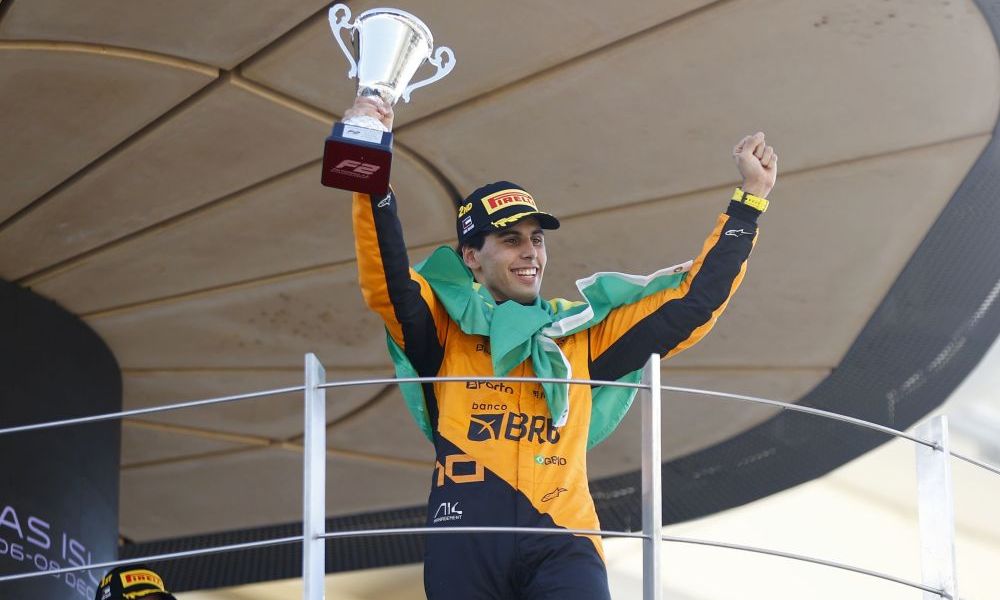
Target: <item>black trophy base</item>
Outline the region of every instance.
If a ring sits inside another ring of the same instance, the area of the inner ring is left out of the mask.
[[[369,194],[375,196],[383,196],[388,193],[392,153],[392,132],[384,132],[339,122],[334,124],[332,133],[326,140],[325,144],[321,182],[324,186]]]

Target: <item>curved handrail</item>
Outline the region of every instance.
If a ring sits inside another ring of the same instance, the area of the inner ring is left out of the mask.
[[[115,561],[110,561],[85,565],[46,570],[40,570],[0,576],[0,583],[10,581],[97,569],[101,570],[140,563],[153,563],[169,560],[221,553],[225,552],[293,543],[304,541],[301,535],[234,544],[160,554]]]
[[[61,420],[4,428],[0,428],[0,435],[97,422],[114,419],[226,403],[236,401],[305,391],[303,386],[288,387],[156,406]],[[895,429],[839,413],[796,404],[741,394],[675,386],[659,386],[662,391],[686,393],[750,402],[813,415],[854,425],[908,440],[936,450],[941,450],[937,444]],[[503,377],[486,377],[478,376],[425,377],[398,378],[392,377],[327,382],[316,387],[321,389],[409,383],[462,382],[487,379],[500,382],[568,383],[572,385],[604,386],[643,389],[649,387],[639,383],[585,379],[569,379],[507,376]],[[949,455],[1000,476],[1000,468],[951,450]]]
[[[786,552],[760,547],[708,540],[662,535],[663,541],[715,547],[757,553],[826,566],[849,571],[915,588],[942,596],[942,590],[938,589],[883,573],[833,561],[800,554]]]
[[[673,386],[661,386],[661,391],[669,391],[687,393],[744,401],[778,407],[787,410],[805,413],[855,425],[859,427],[866,428],[897,437],[904,438],[939,451],[941,447],[935,443],[908,434],[902,431],[838,413],[791,403],[732,393]]]
[[[972,458],[953,451],[951,451],[949,455],[973,465],[992,472],[1000,476],[1000,468]]]
[[[526,377],[485,377],[480,374],[466,376],[397,378],[393,377],[328,382],[303,385],[238,394],[55,421],[4,428],[0,428],[0,435],[102,421],[134,416],[300,392],[309,394],[311,390],[386,384],[467,382],[486,379],[499,382],[547,382],[580,385],[620,387],[656,391],[656,399],[661,391],[694,394],[759,404],[821,417],[876,431],[894,437],[903,438],[937,451],[947,450],[942,445],[895,429],[846,415],[811,407],[747,395],[675,386],[664,386],[603,380]],[[506,527],[413,527],[327,532],[319,528],[314,535],[300,535],[161,554],[131,559],[0,576],[0,582],[134,564],[140,562],[154,562],[299,542],[371,536],[504,532],[532,535],[587,535],[644,539],[661,539],[668,542],[695,544],[758,553],[807,562],[854,572],[922,590],[944,597],[950,597],[947,591],[909,581],[895,576],[820,558],[765,548],[731,543],[663,535],[656,531],[637,532],[552,528]],[[951,456],[1000,475],[1000,468],[948,450]]]
[[[293,386],[295,387],[281,388],[261,391],[178,403],[95,415],[12,427],[0,429],[0,435],[89,423],[160,412],[166,412],[186,408],[198,407],[256,398],[304,391],[305,386]]]
[[[511,527],[409,527],[328,532],[316,537],[329,540],[359,537],[371,537],[397,535],[492,533],[512,533],[528,535],[591,535],[607,537],[642,539],[648,537],[640,532],[553,528]],[[301,542],[305,537],[300,535],[248,542],[151,555],[123,560],[41,571],[36,571],[0,576],[2,582],[97,569],[101,570],[139,563],[152,563],[250,549]],[[768,555],[841,569],[911,587],[940,595],[940,590],[888,574],[807,555],[785,552],[767,548],[701,539],[663,535],[662,539],[667,542],[709,546]]]

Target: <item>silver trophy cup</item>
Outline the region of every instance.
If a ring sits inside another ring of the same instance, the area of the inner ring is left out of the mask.
[[[412,15],[401,10],[381,8],[364,11],[350,24],[351,11],[346,5],[336,4],[328,12],[332,33],[350,63],[349,78],[358,77],[358,96],[376,96],[393,105],[401,98],[408,103],[411,91],[443,78],[455,65],[454,53],[448,47],[440,47],[434,52],[432,34],[424,23]],[[332,134],[327,138],[324,154],[322,183],[330,187],[383,196],[387,193],[392,150],[392,134],[374,117],[360,116],[335,124]],[[412,84],[410,80],[425,60],[436,67],[436,74]],[[350,30],[353,50],[349,49],[341,34],[342,29]]]
[[[350,63],[349,78],[358,77],[358,96],[377,95],[392,105],[400,98],[409,103],[410,92],[440,79],[447,75],[453,68],[455,63],[454,53],[448,47],[440,47],[434,52],[432,34],[425,24],[413,15],[397,9],[385,8],[372,9],[361,13],[353,23],[349,23],[351,12],[345,4],[338,4],[330,8],[328,15],[332,33]],[[433,76],[413,84],[409,83],[418,68],[425,60],[438,69]],[[340,32],[344,28],[351,32],[353,51],[348,48]]]

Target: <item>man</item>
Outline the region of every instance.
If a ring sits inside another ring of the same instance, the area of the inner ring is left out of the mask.
[[[115,568],[103,577],[95,595],[95,600],[176,600],[174,596],[167,592],[162,578],[143,564]]]
[[[472,191],[457,210],[458,251],[444,246],[411,270],[392,193],[383,198],[354,194],[353,217],[361,287],[366,303],[386,321],[390,351],[399,375],[481,377],[469,382],[401,386],[410,411],[435,446],[436,462],[428,507],[428,526],[507,526],[596,530],[600,528],[588,486],[585,451],[609,435],[627,410],[635,391],[618,388],[499,382],[490,378],[503,375],[634,381],[651,352],[668,358],[699,341],[711,328],[742,279],[756,235],[756,221],[775,182],[777,158],[761,132],[744,138],[732,151],[743,182],[694,261],[642,277],[603,273],[577,282],[587,302],[543,301],[538,295],[547,264],[545,231],[559,228],[559,220],[539,210],[534,198],[520,186],[503,180]],[[605,600],[610,597],[600,538],[578,535],[490,533],[429,535],[426,539],[424,582],[430,600],[529,599]],[[391,129],[393,115],[390,105],[360,97],[344,116]]]

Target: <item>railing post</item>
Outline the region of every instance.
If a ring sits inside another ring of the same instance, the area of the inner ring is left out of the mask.
[[[314,354],[308,352],[305,356],[303,502],[303,566],[304,600],[322,600],[324,596],[325,556],[325,540],[317,537],[325,532],[326,443],[325,388],[318,387],[326,382],[325,368]]]
[[[921,444],[916,444],[916,460],[918,495],[918,513],[920,530],[922,575],[924,585],[942,590],[945,598],[957,600],[956,562],[955,557],[953,492],[950,461],[950,447],[947,417],[940,415],[920,425],[917,429],[918,437],[936,444],[938,448],[931,448]],[[923,600],[937,600],[938,595],[924,591]]]
[[[643,544],[643,600],[662,600],[661,572],[662,523],[661,452],[661,415],[660,356],[653,353],[644,368],[641,383],[649,389],[643,388],[639,390],[642,421],[642,518],[644,539]]]

